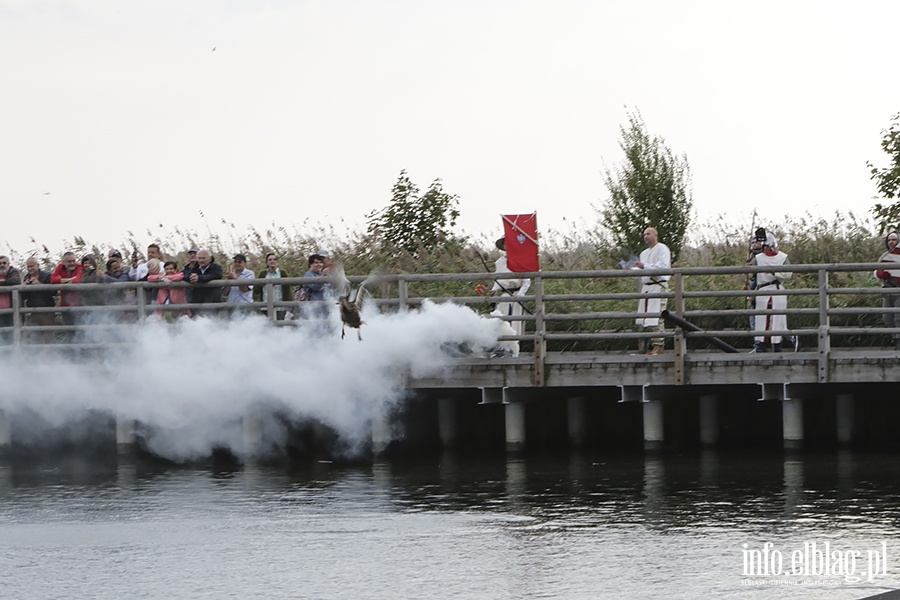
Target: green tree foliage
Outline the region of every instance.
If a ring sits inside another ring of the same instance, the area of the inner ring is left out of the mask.
[[[689,166],[685,155],[675,156],[661,137],[649,135],[639,111],[628,115],[628,125],[620,128],[621,135],[620,146],[625,154],[625,160],[615,171],[606,169],[606,185],[611,195],[601,213],[603,223],[612,234],[614,243],[621,249],[635,253],[644,246],[642,234],[645,227],[652,226],[658,230],[660,241],[668,245],[674,256],[680,254],[689,224],[692,201]]]
[[[893,118],[890,128],[882,131],[881,147],[890,158],[889,167],[877,168],[870,162],[866,164],[870,168],[871,178],[876,181],[878,194],[888,199],[900,198],[900,112]],[[889,205],[876,204],[872,210],[878,226],[882,230],[895,229],[900,221],[900,199]]]
[[[404,251],[417,256],[422,250],[431,250],[451,240],[455,239],[450,231],[460,214],[458,207],[458,196],[445,193],[440,179],[436,179],[423,195],[403,169],[392,189],[392,197],[389,205],[379,211],[375,211],[367,215],[367,232],[380,241],[384,248]]]

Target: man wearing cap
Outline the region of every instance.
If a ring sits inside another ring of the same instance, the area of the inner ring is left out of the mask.
[[[182,270],[184,277],[184,281],[189,281],[189,278],[192,271],[197,265],[197,255],[199,250],[197,247],[193,247],[188,250],[187,254],[188,258],[186,263]],[[186,288],[186,302],[191,303],[192,288]]]
[[[773,233],[768,231],[761,252],[753,256],[748,263],[753,266],[773,267],[773,271],[757,273],[757,290],[763,290],[776,292],[784,289],[783,282],[792,277],[793,273],[789,271],[775,271],[777,267],[790,264],[787,254],[778,250],[776,240]],[[754,352],[781,352],[782,346],[782,335],[766,335],[770,330],[787,330],[787,319],[785,313],[780,314],[764,314],[756,315],[754,330],[762,334],[755,337],[754,346]],[[755,309],[769,311],[783,311],[787,309],[787,295],[774,294],[756,296]]]
[[[878,262],[889,263],[892,268],[879,269],[874,272],[876,278],[880,280],[883,288],[891,288],[891,291],[883,295],[883,307],[890,309],[900,309],[900,248],[898,248],[898,232],[892,231],[885,237],[885,246],[887,250],[880,258]],[[900,312],[884,313],[883,319],[885,326],[895,328],[900,327]],[[892,337],[896,349],[900,351],[900,333],[893,333]]]
[[[251,270],[246,268],[246,255],[239,253],[234,255],[232,268],[226,273],[226,278],[230,280],[249,280],[254,278],[254,274]],[[253,302],[253,285],[239,285],[228,288],[226,303],[230,304],[248,304]]]

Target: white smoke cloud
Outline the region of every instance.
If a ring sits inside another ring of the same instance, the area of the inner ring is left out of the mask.
[[[69,361],[24,353],[0,364],[0,381],[7,382],[0,396],[0,409],[8,416],[34,412],[53,428],[84,418],[86,410],[94,410],[139,423],[151,451],[178,462],[208,455],[215,447],[226,447],[242,458],[251,450],[244,446],[242,418],[253,415],[266,443],[282,443],[286,430],[283,417],[290,421],[316,420],[334,429],[349,448],[357,448],[369,437],[371,420],[389,410],[404,394],[405,377],[439,376],[451,361],[446,348],[466,347],[480,353],[496,344],[498,320],[480,316],[468,308],[459,305],[425,303],[419,311],[386,315],[365,312],[361,343],[351,329],[342,341],[336,310],[327,333],[310,327],[274,327],[258,315],[230,321],[210,319],[183,320],[173,325],[150,323],[136,327],[136,344],[99,361]],[[29,432],[14,432],[15,437],[24,437]]]

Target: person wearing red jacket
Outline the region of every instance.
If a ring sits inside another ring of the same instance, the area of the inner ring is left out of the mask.
[[[63,254],[62,261],[51,274],[50,283],[55,284],[65,284],[80,283],[83,275],[83,266],[77,261],[74,253],[70,251]],[[81,298],[78,292],[61,291],[59,306],[64,307],[81,305]],[[65,311],[62,315],[63,324],[68,325],[74,325],[75,321],[73,313]]]
[[[900,248],[898,248],[898,233],[893,231],[885,237],[885,246],[887,250],[880,258],[878,262],[892,263],[892,267],[896,266],[896,268],[879,269],[874,272],[875,277],[881,281],[884,288],[896,288],[891,292],[885,293],[883,297],[883,308],[900,310]],[[882,315],[886,327],[900,328],[900,312],[889,312]],[[894,333],[892,336],[896,350],[900,350],[900,333]]]

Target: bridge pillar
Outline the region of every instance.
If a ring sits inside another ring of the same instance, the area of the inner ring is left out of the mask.
[[[581,447],[585,445],[587,440],[586,398],[582,396],[568,397],[567,405],[568,434],[571,447]]]
[[[455,446],[457,441],[457,416],[455,400],[451,397],[438,399],[438,418],[439,436],[441,443],[444,448],[451,448]]]
[[[116,418],[116,434],[117,452],[121,455],[127,455],[133,452],[136,441],[136,421],[130,419]]]
[[[784,447],[790,449],[795,449],[802,448],[804,436],[803,417],[803,400],[798,398],[789,398],[785,397],[782,402],[783,428],[783,437]]]
[[[10,421],[6,414],[2,411],[0,411],[0,454],[2,454],[10,449],[12,442],[12,430]]]
[[[854,406],[852,394],[839,394],[836,398],[836,408],[837,440],[840,445],[848,445],[853,442],[854,418]]]
[[[700,430],[700,436],[701,444],[705,446],[715,446],[719,440],[717,405],[717,397],[713,395],[705,395],[700,397],[699,402]]]
[[[377,412],[372,419],[372,431],[371,435],[373,452],[376,456],[384,453],[392,440],[391,435],[391,429],[388,415],[384,412]]]
[[[663,404],[661,400],[644,400],[642,405],[643,413],[644,448],[648,450],[654,450],[662,448],[664,440],[664,419]]]
[[[242,440],[245,452],[250,455],[255,454],[259,449],[262,443],[262,425],[260,419],[254,416],[249,415],[242,417]]]
[[[504,388],[503,393],[503,397],[505,412],[505,429],[506,449],[510,452],[518,452],[524,450],[526,438],[525,403],[519,399],[515,398],[515,392],[508,388]]]

